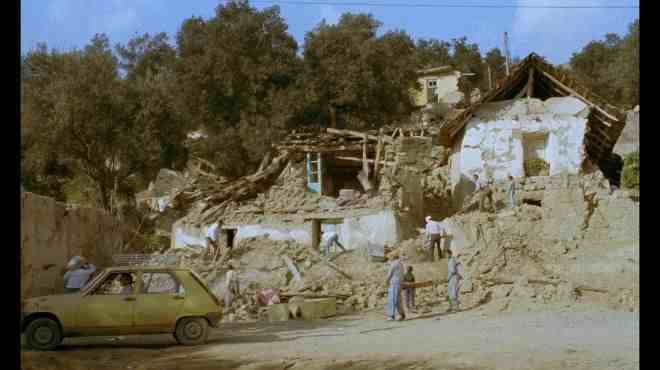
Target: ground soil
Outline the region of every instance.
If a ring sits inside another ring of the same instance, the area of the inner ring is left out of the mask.
[[[626,370],[639,368],[638,355],[639,312],[617,311],[585,305],[561,305],[547,306],[542,310],[529,311],[525,308],[510,307],[506,312],[493,313],[493,302],[483,306],[467,308],[460,312],[446,313],[446,305],[441,304],[432,313],[415,316],[403,322],[386,322],[381,310],[317,321],[294,321],[275,323],[230,323],[212,331],[208,344],[195,347],[178,346],[170,335],[134,336],[112,341],[107,337],[67,339],[56,352],[22,351],[23,370],[74,369],[192,370],[213,369],[432,369],[475,370],[498,369],[573,369]]]

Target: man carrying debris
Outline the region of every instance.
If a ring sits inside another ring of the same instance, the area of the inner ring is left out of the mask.
[[[239,283],[238,276],[234,270],[233,265],[229,263],[228,270],[226,274],[226,283],[227,285],[224,299],[225,303],[225,307],[231,307],[231,303],[233,302],[234,297],[239,295]]]
[[[325,255],[328,256],[330,255],[330,249],[333,244],[336,244],[343,251],[347,251],[339,241],[339,236],[336,232],[330,231],[325,231],[322,236],[322,238],[324,250]]]
[[[431,216],[427,216],[425,220],[426,220],[426,227],[425,231],[428,245],[427,247],[430,253],[430,260],[434,261],[434,251],[437,247],[438,260],[442,258],[442,232],[443,232],[441,224],[437,222],[432,220]]]
[[[401,285],[404,267],[400,257],[399,251],[395,251],[390,254],[392,261],[386,282],[388,286],[387,309],[388,321],[394,321],[397,310],[400,316],[400,321],[405,320],[405,314],[401,298]]]
[[[478,175],[474,173],[474,181],[478,192],[479,202],[479,208],[482,212],[486,211],[485,203],[487,198],[489,202],[489,207],[491,210],[494,209],[493,202],[493,196],[492,198],[493,193],[492,188],[490,182],[486,179],[480,179]]]
[[[92,274],[96,271],[96,267],[92,264],[88,263],[86,259],[83,257],[76,256],[71,260],[67,266],[68,270],[64,275],[65,293],[72,293],[79,292],[89,280]]]
[[[450,248],[447,252],[449,256],[448,265],[448,295],[450,303],[449,311],[457,310],[460,304],[459,299],[459,282],[462,278],[458,271],[458,264],[457,259],[458,253],[455,257]]]

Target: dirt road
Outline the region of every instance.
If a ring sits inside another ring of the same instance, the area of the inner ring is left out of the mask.
[[[109,338],[67,339],[59,350],[54,352],[23,351],[23,370],[72,369],[192,370],[213,369],[253,369],[257,370],[286,369],[477,369],[580,369],[619,370],[638,369],[638,344],[639,322],[637,313],[580,307],[558,307],[547,311],[488,314],[481,308],[455,313],[433,313],[402,322],[388,322],[377,312],[317,321],[292,321],[280,323],[245,323],[229,324],[213,332],[207,345],[195,347],[179,347],[170,336],[137,336],[111,342]]]

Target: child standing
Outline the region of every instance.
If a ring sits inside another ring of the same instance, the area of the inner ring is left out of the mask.
[[[410,309],[414,309],[415,288],[404,288],[404,292],[406,305],[406,308]],[[413,272],[413,267],[408,265],[407,271],[403,279],[404,283],[415,283],[415,278]]]

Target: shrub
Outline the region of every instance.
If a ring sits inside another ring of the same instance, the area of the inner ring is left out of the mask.
[[[549,163],[544,160],[540,158],[529,159],[524,161],[524,168],[526,176],[549,176],[549,167],[550,169]]]
[[[639,152],[635,151],[625,156],[622,172],[621,182],[624,187],[630,189],[637,189],[639,186]]]

